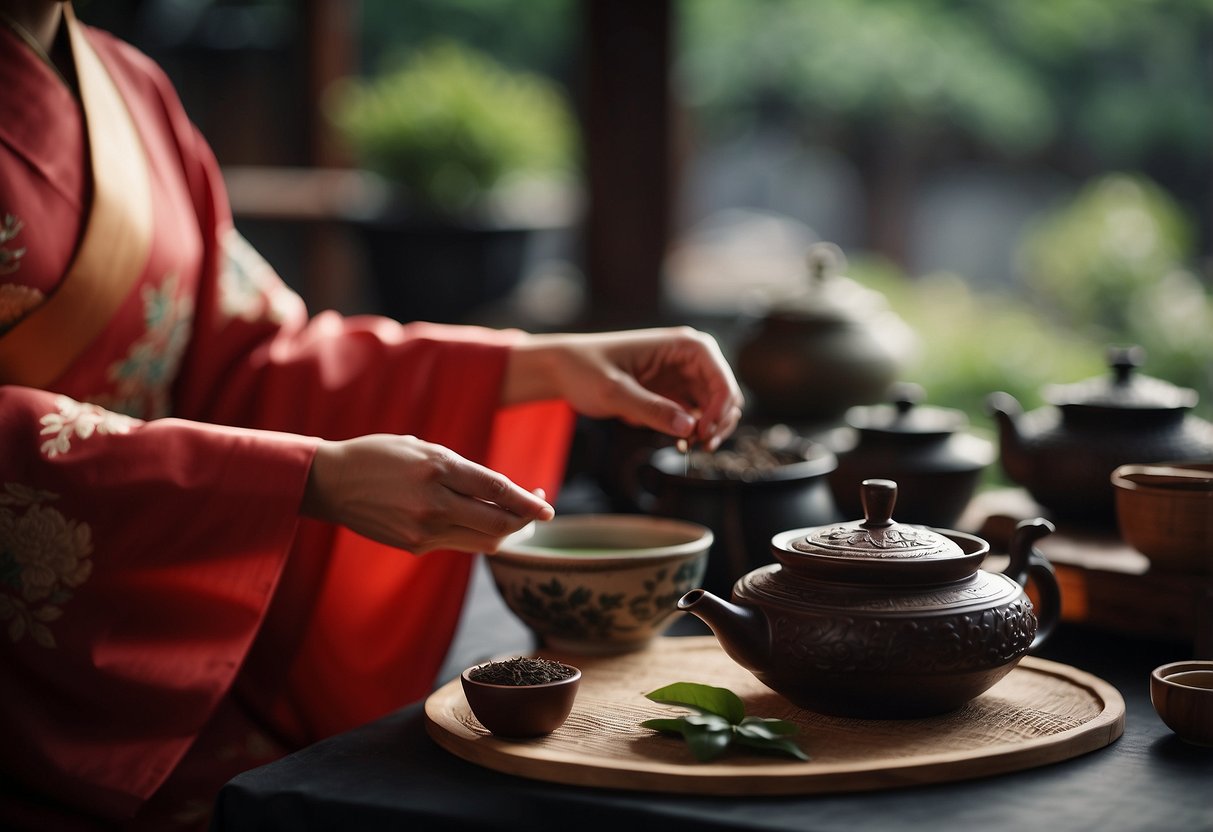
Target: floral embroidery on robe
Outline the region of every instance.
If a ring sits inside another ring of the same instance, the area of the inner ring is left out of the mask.
[[[58,412],[45,414],[40,420],[43,427],[39,434],[54,436],[41,445],[40,449],[49,459],[70,451],[73,436],[85,441],[95,434],[126,434],[139,423],[136,419],[104,409],[94,404],[78,402],[66,396],[59,395],[54,401]]]
[[[192,331],[194,304],[193,297],[178,292],[180,281],[178,275],[174,273],[166,276],[160,286],[145,286],[143,290],[145,333],[133,343],[126,356],[109,367],[108,376],[115,388],[112,394],[92,397],[94,401],[111,410],[138,418],[151,419],[171,415],[170,400],[170,387],[176,376]]]
[[[0,284],[0,335],[10,329],[28,313],[41,304],[45,298],[44,293],[36,288],[14,283]],[[26,253],[26,247],[5,247],[17,237],[23,227],[22,221],[12,214],[5,214],[0,226],[0,276],[13,274],[21,267],[21,259]]]
[[[280,324],[289,318],[299,298],[284,286],[273,269],[250,243],[233,228],[223,236],[224,264],[220,274],[221,310],[228,320],[237,318],[250,322],[262,320]]]
[[[0,284],[0,335],[10,329],[28,313],[40,305],[45,299],[44,293],[35,288],[17,284]]]
[[[0,494],[0,622],[8,621],[7,634],[14,643],[20,641],[28,634],[35,643],[46,648],[55,648],[56,642],[49,624],[62,617],[64,605],[73,597],[73,590],[85,582],[93,571],[91,531],[88,524],[69,519],[47,503],[58,499],[58,495],[7,482]]]
[[[5,214],[3,221],[0,225],[0,275],[14,273],[20,266],[20,260],[27,250],[23,247],[19,248],[5,248],[6,244],[15,239],[24,225],[18,218],[11,214]]]

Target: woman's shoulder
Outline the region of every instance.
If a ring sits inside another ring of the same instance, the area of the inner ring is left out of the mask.
[[[102,29],[85,25],[84,29],[90,43],[119,86],[139,95],[157,98],[174,114],[182,110],[175,88],[168,76],[156,61],[133,45]]]

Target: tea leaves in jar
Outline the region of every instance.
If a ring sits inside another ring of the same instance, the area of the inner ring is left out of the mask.
[[[789,449],[794,437],[789,429],[784,426],[776,426],[764,432],[750,431],[738,431],[731,445],[712,452],[702,449],[689,449],[686,453],[688,463],[686,476],[701,479],[730,479],[748,481],[761,479],[777,468],[802,461],[801,457]]]

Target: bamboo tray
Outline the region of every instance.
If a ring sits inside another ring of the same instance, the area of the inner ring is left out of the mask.
[[[710,637],[659,638],[645,651],[617,657],[573,657],[545,651],[543,657],[561,659],[583,669],[581,689],[569,719],[554,734],[531,740],[505,740],[488,733],[471,714],[457,678],[433,693],[425,703],[427,733],[442,747],[470,762],[510,774],[563,784],[671,793],[726,795],[771,795],[861,791],[981,777],[1053,763],[1106,747],[1123,732],[1125,708],[1120,692],[1106,682],[1071,666],[1027,657],[996,686],[954,713],[925,719],[883,721],[834,718],[799,709],[734,663]],[[792,720],[801,728],[797,738],[811,761],[728,752],[713,763],[696,763],[681,738],[662,735],[639,726],[642,720],[686,712],[646,700],[643,693],[676,681],[701,682],[730,688],[744,700],[748,714]]]

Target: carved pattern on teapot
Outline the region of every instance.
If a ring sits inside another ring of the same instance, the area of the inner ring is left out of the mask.
[[[809,553],[816,552],[823,548],[853,551],[866,556],[881,558],[914,558],[938,552],[937,536],[930,532],[903,525],[895,525],[890,527],[865,528],[861,526],[839,526],[792,543],[792,548]]]
[[[997,667],[1027,652],[1039,624],[1029,601],[1020,599],[1008,605],[961,614],[912,620],[886,619],[828,615],[778,614],[771,617],[772,653],[792,667],[809,668],[825,672],[871,672],[911,670],[916,673],[966,671]]]
[[[743,578],[742,597],[773,601],[788,607],[869,612],[902,612],[929,613],[980,604],[987,607],[1020,591],[1014,582],[1002,575],[982,572],[963,582],[894,595],[873,595],[869,590],[858,588],[851,590],[839,585],[824,587],[818,583],[796,578],[786,573],[775,579],[777,567],[768,567]]]

